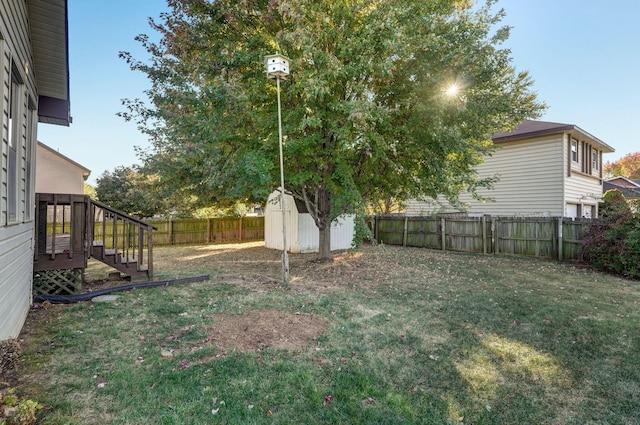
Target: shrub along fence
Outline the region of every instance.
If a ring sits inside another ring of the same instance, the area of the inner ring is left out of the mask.
[[[467,252],[494,253],[534,256],[571,260],[580,260],[584,232],[594,220],[590,219],[576,219],[557,217],[494,217],[486,215],[481,217],[441,216],[424,216],[378,215],[371,218],[371,225],[376,241],[388,244]]]

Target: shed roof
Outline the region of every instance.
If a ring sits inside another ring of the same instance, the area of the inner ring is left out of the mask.
[[[573,133],[578,133],[583,137],[598,145],[603,152],[607,153],[616,151],[612,147],[574,124],[569,124],[552,122],[528,120],[524,120],[519,124],[510,132],[499,132],[494,134],[492,138],[493,142],[497,143],[515,140],[519,139],[566,132]]]

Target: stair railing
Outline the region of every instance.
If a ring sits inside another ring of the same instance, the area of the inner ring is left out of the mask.
[[[146,272],[150,280],[153,275],[153,255],[152,232],[156,227],[137,218],[124,213],[98,201],[90,200],[90,206],[92,222],[90,226],[93,235],[92,242],[94,246],[102,244],[101,256],[98,260],[104,261],[107,254],[113,254],[116,261],[126,268],[135,263],[137,272]]]

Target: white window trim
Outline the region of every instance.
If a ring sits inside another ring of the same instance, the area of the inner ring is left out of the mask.
[[[572,162],[577,163],[579,162],[579,143],[577,139],[571,138],[571,156]]]

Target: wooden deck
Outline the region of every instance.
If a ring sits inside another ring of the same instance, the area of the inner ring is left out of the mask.
[[[83,269],[87,267],[90,256],[130,276],[144,275],[151,280],[153,273],[152,250],[152,233],[154,226],[92,199],[85,195],[36,193],[36,238],[34,258],[34,272],[76,269]]]
[[[54,235],[47,235],[45,251],[46,254],[50,254],[54,253],[53,248],[55,247],[55,254],[62,254],[70,252],[71,244],[71,236],[68,232],[67,234],[61,234],[55,235],[55,245],[54,244]]]

